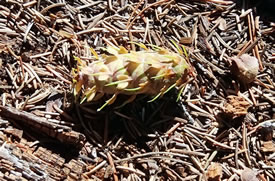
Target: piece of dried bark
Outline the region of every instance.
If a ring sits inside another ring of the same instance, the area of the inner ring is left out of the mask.
[[[209,167],[206,174],[207,178],[208,181],[220,181],[222,176],[222,167],[220,163],[212,163]]]
[[[262,144],[261,149],[262,152],[275,152],[275,145],[272,140],[270,141],[261,141]]]
[[[5,129],[4,132],[13,136],[18,139],[21,139],[23,135],[23,131],[15,128],[9,127]]]
[[[180,43],[186,45],[191,45],[192,43],[192,37],[183,37],[180,39]]]
[[[224,104],[224,110],[223,110],[225,114],[233,118],[240,117],[238,116],[246,115],[247,113],[248,108],[251,106],[245,99],[239,96],[237,96],[231,95],[227,97],[227,101]]]
[[[40,117],[28,112],[17,110],[16,108],[4,106],[0,106],[0,115],[9,118],[19,121],[25,124],[30,126],[34,131],[39,131],[39,132],[56,139],[63,143],[68,144],[76,145],[77,146],[81,146],[84,140],[86,139],[84,135],[81,133],[74,131],[71,127],[57,124],[49,121],[48,119],[44,117]],[[59,121],[54,121],[57,122]]]
[[[271,141],[273,138],[273,134],[275,127],[275,123],[272,124],[271,122],[266,122],[263,124],[262,125],[260,129],[260,134],[262,135],[261,138],[264,141]]]
[[[257,172],[249,168],[245,168],[241,173],[241,181],[259,181],[257,177]]]
[[[219,21],[219,26],[218,27],[221,31],[225,31],[227,28],[227,24],[225,19],[221,18]]]
[[[229,59],[231,66],[230,68],[232,73],[233,74],[242,82],[246,84],[251,83],[256,77],[259,71],[259,66],[258,59],[255,57],[251,56],[247,54],[244,54],[239,57],[236,56]]]

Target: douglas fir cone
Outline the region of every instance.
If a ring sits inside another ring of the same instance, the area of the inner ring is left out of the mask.
[[[181,86],[186,80],[189,66],[185,60],[180,54],[172,52],[166,49],[153,46],[153,50],[149,49],[144,44],[138,44],[145,49],[141,51],[132,51],[128,52],[124,47],[109,47],[106,49],[109,54],[98,55],[92,48],[91,50],[94,56],[94,59],[91,63],[87,64],[80,60],[80,58],[76,58],[78,61],[78,66],[74,73],[74,91],[76,96],[82,91],[82,103],[85,99],[87,101],[98,100],[105,94],[109,94],[113,96],[97,111],[99,111],[105,106],[114,102],[118,94],[130,95],[129,99],[122,105],[124,105],[134,100],[137,94],[145,94],[154,96],[153,101],[167,92],[172,88]]]

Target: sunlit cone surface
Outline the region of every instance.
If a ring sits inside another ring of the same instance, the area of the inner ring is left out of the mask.
[[[188,65],[183,57],[177,53],[172,52],[166,49],[158,48],[154,50],[147,49],[142,51],[133,51],[129,52],[123,47],[117,48],[113,47],[109,47],[106,49],[109,54],[97,55],[92,49],[95,59],[87,65],[78,58],[78,67],[76,72],[75,70],[74,80],[75,84],[74,89],[76,96],[82,91],[83,99],[88,101],[97,100],[105,94],[109,94],[114,95],[112,99],[108,100],[106,104],[110,104],[114,102],[116,95],[121,94],[130,95],[145,94],[159,97],[169,90],[169,89],[180,85],[185,82],[188,70]]]

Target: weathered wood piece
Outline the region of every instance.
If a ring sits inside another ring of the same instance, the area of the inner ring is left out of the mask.
[[[0,115],[7,118],[16,120],[24,124],[26,124],[32,128],[32,130],[37,131],[53,138],[55,138],[61,142],[64,143],[68,144],[79,145],[85,141],[85,136],[81,133],[74,131],[70,127],[62,125],[57,124],[49,121],[48,120],[47,118],[39,117],[31,113],[23,111],[17,110],[16,108],[4,106],[0,106]]]

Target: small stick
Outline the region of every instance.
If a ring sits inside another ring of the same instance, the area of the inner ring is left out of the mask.
[[[136,12],[139,7],[143,2],[145,0],[140,0],[140,1],[133,11],[127,23],[127,28],[126,29],[130,28],[129,27],[128,25],[130,24],[131,19]]]
[[[238,158],[238,152],[239,148],[238,150],[239,145],[239,141],[238,139],[236,143],[235,156],[235,165],[237,169],[239,169]]]
[[[48,11],[53,8],[65,6],[67,5],[64,3],[53,3],[53,4],[48,6],[41,11],[39,12],[42,14],[44,14]]]
[[[105,159],[104,161],[103,161],[95,167],[88,172],[84,173],[84,176],[87,178],[89,178],[89,176],[104,166],[107,162]]]
[[[242,126],[243,127],[242,138],[243,149],[247,151],[244,152],[245,156],[245,158],[249,166],[251,166],[251,161],[248,150],[248,146],[246,145],[248,145],[247,140],[247,132],[246,125],[244,122]]]
[[[46,69],[57,77],[59,78],[66,83],[71,84],[71,81],[70,81],[66,79],[52,68],[50,65],[46,65],[45,67]]]
[[[130,23],[127,23],[127,29],[129,29],[137,18],[140,17],[143,12],[145,12],[145,11],[153,6],[155,6],[159,4],[163,3],[167,1],[170,1],[168,0],[162,0],[158,1],[154,3],[151,4],[139,12],[135,17]],[[131,19],[130,17],[129,20]]]
[[[122,166],[117,166],[117,169],[124,170],[126,170],[134,173],[140,175],[144,177],[146,176],[145,173],[144,173],[139,170],[133,168]]]
[[[107,156],[109,163],[111,166],[113,170],[113,176],[115,181],[118,181],[119,180],[118,177],[116,169],[111,155],[110,152],[107,152]]]
[[[257,38],[255,41],[250,40],[242,49],[238,54],[237,56],[239,57],[240,56],[243,54],[248,52],[252,49],[253,49],[260,39]]]
[[[26,8],[30,7],[36,4],[38,2],[36,0],[32,0],[34,1],[27,2],[23,4],[23,7]]]
[[[213,144],[225,149],[235,150],[235,148],[234,147],[230,147],[230,146],[224,144],[214,140],[214,139],[211,138],[207,136],[204,137],[209,141],[213,143]]]
[[[177,123],[172,127],[164,134],[169,135],[170,135],[182,124],[179,122]]]
[[[147,37],[149,30],[150,32],[149,27],[149,23],[150,25],[148,17],[146,17],[146,24],[145,33],[143,39],[143,43],[146,43],[146,37]]]

